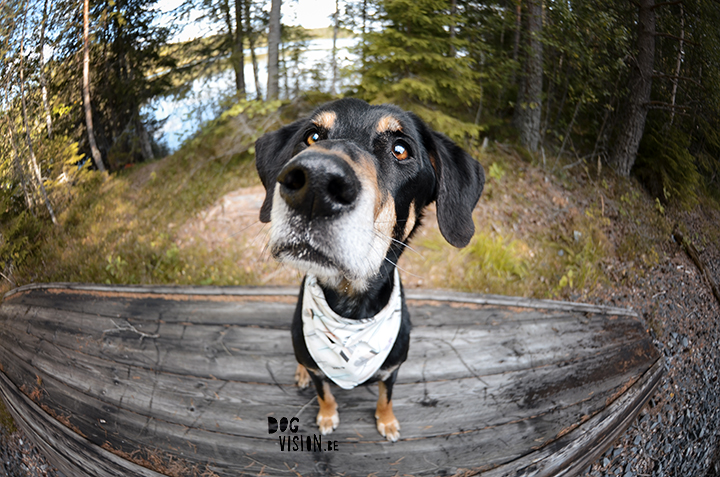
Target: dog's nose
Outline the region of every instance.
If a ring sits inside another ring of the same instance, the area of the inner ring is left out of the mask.
[[[360,183],[354,171],[348,163],[334,155],[315,152],[297,157],[286,166],[279,174],[280,194],[289,206],[297,212],[309,218],[320,217],[329,217],[350,210],[354,205],[360,191]]]

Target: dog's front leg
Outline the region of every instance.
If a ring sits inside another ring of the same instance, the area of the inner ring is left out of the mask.
[[[330,390],[330,386],[328,381],[317,375],[311,370],[307,370],[315,386],[317,392],[319,405],[319,410],[316,421],[322,435],[330,434],[339,424],[339,415],[337,411],[337,404],[335,399]]]
[[[397,376],[397,369],[390,374],[386,380],[379,382],[379,392],[375,416],[377,429],[381,435],[391,442],[397,441],[400,435],[400,425],[393,412],[392,401],[392,392],[394,383]]]

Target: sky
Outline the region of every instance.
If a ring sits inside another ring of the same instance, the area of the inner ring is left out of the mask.
[[[290,25],[299,25],[309,29],[327,27],[331,25],[330,15],[334,13],[335,5],[335,0],[291,0],[284,1],[281,9],[283,23]],[[200,36],[208,34],[210,27],[191,20],[181,33],[176,36],[172,41],[185,41]],[[184,0],[160,0],[158,6],[161,11],[167,12],[181,4]],[[265,10],[270,10],[270,1],[266,0]]]

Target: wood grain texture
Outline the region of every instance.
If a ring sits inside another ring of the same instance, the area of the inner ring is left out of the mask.
[[[632,311],[571,303],[442,292],[414,292],[407,297],[414,327],[408,361],[402,366],[393,396],[394,411],[402,426],[400,442],[389,444],[374,430],[375,384],[347,391],[335,387],[341,426],[322,442],[337,441],[337,450],[320,452],[282,451],[279,437],[318,436],[314,421],[318,405],[312,389],[300,390],[292,383],[296,365],[288,332],[298,289],[218,287],[114,287],[98,285],[46,284],[23,287],[7,294],[0,310],[0,389],[9,407],[31,436],[68,475],[147,475],[140,463],[171,475],[441,475],[467,470],[494,475],[575,475],[632,421],[655,388],[663,370],[651,340]],[[268,417],[299,417],[298,432],[268,433]]]

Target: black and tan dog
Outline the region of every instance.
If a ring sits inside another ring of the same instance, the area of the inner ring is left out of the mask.
[[[256,166],[267,193],[259,215],[262,222],[271,222],[269,248],[275,259],[306,272],[292,325],[292,340],[299,365],[296,374],[298,385],[305,388],[312,378],[318,395],[320,409],[316,421],[323,435],[331,432],[339,424],[337,405],[329,387],[330,380],[347,389],[364,382],[379,380],[379,397],[375,414],[378,431],[390,441],[398,440],[400,426],[392,411],[392,391],[399,367],[406,359],[409,350],[410,318],[395,265],[420,222],[424,208],[435,200],[440,231],[450,244],[463,248],[474,233],[472,213],[484,186],[484,173],[481,165],[445,136],[435,132],[415,115],[391,105],[372,106],[358,99],[343,99],[321,106],[312,115],[261,137],[256,144]]]

